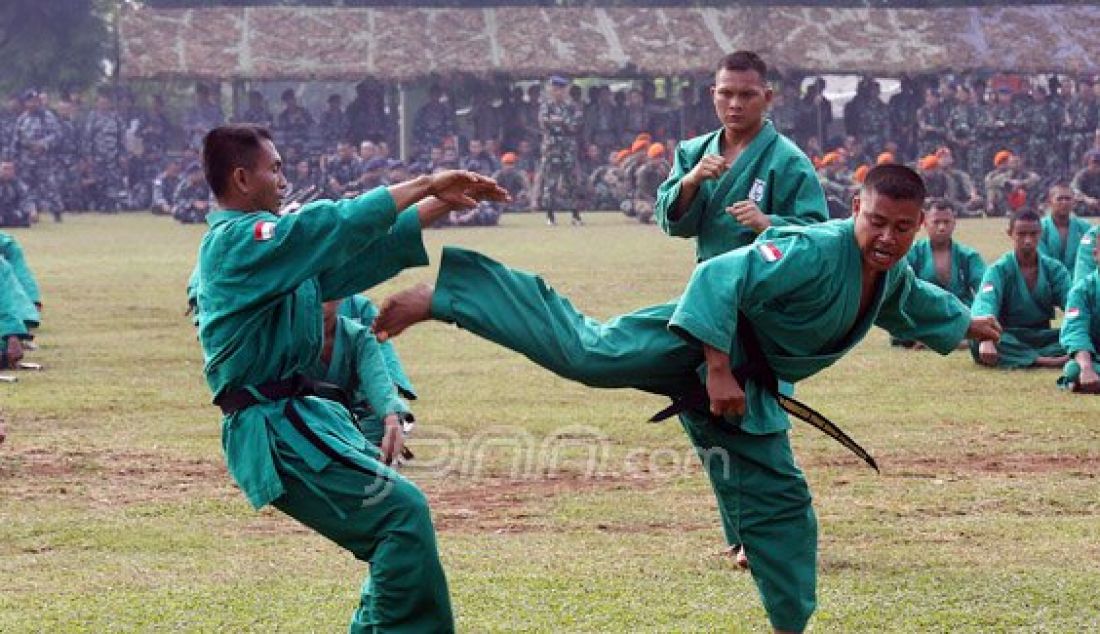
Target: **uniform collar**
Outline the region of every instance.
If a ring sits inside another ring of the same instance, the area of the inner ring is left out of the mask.
[[[246,215],[246,212],[234,210],[217,210],[208,214],[206,218],[208,225],[213,226]]]

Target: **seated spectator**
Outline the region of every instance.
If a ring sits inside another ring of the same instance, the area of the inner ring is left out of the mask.
[[[977,251],[953,239],[953,235],[956,225],[956,212],[954,204],[943,197],[930,200],[923,224],[928,237],[914,243],[906,257],[917,278],[935,285],[953,294],[969,307],[972,303],[985,272],[985,264]],[[893,339],[890,343],[906,347],[923,347],[920,343]]]
[[[1074,269],[1081,240],[1092,228],[1091,224],[1072,213],[1075,202],[1075,197],[1068,183],[1061,182],[1052,186],[1049,191],[1050,213],[1042,218],[1042,231],[1039,249],[1040,254],[1059,260],[1072,274]]]
[[[8,160],[0,161],[0,227],[29,227],[36,214],[36,210],[27,185],[17,178],[14,162]]]
[[[385,184],[390,185],[397,184],[406,181],[411,177],[406,163],[398,159],[389,159],[387,162]]]
[[[211,205],[212,195],[201,168],[198,164],[194,163],[188,166],[182,179],[174,195],[173,217],[179,222],[187,224],[204,222]]]
[[[671,166],[667,159],[665,146],[660,143],[654,143],[647,148],[645,160],[635,168],[634,177],[635,184],[633,209],[635,218],[642,224],[649,224],[652,220],[653,212],[658,190],[663,182],[668,178]]]
[[[831,217],[845,217],[847,214],[842,212],[850,207],[852,182],[843,175],[844,165],[841,153],[834,151],[825,154],[819,162],[818,173],[818,178],[824,190]]]
[[[374,188],[383,185],[388,163],[387,159],[375,158],[366,162],[362,167],[362,173],[358,182],[358,191],[363,192]]]
[[[457,227],[474,227],[495,226],[500,223],[501,209],[498,204],[488,201],[480,201],[476,207],[469,209],[456,209],[451,212],[449,218],[449,225]]]
[[[164,170],[153,180],[151,210],[154,215],[171,215],[174,204],[174,196],[180,181],[180,165],[178,160],[170,159],[166,164]]]
[[[918,161],[917,170],[924,181],[928,194],[930,198],[942,198],[946,197],[947,187],[947,179],[940,166],[939,158],[935,154],[931,154],[923,157]]]
[[[985,188],[987,196],[986,214],[992,216],[1004,216],[1022,208],[1034,199],[1034,189],[1042,179],[1035,173],[1023,168],[1021,157],[1007,150],[1001,150],[994,155],[994,169],[985,176]]]
[[[487,176],[496,172],[498,168],[496,158],[485,150],[482,141],[475,139],[471,139],[469,143],[467,156],[460,162],[463,169]]]
[[[1077,281],[1070,290],[1060,334],[1060,341],[1070,358],[1064,367],[1059,383],[1061,387],[1077,392],[1096,394],[1100,392],[1100,357],[1097,352],[1100,347],[1100,274],[1095,271]],[[1100,243],[1093,242],[1091,253],[1094,263],[1100,263]]]
[[[1000,342],[971,342],[971,353],[976,362],[985,366],[1007,368],[1047,367],[1061,368],[1069,358],[1059,340],[1059,331],[1050,326],[1055,307],[1065,307],[1070,284],[1070,275],[1059,261],[1039,254],[1038,248],[1041,232],[1041,219],[1034,211],[1025,209],[1010,216],[1008,234],[1013,243],[1013,250],[1000,258],[987,269],[972,306],[972,316],[995,316],[1004,328]]]
[[[365,189],[361,182],[365,172],[364,162],[357,156],[351,143],[347,141],[339,141],[337,145],[337,154],[327,161],[327,172],[326,195],[333,199],[352,198]]]
[[[288,176],[288,191],[292,193],[303,192],[311,188],[318,190],[323,189],[319,172],[319,170],[315,169],[310,161],[306,159],[301,159],[294,164],[293,169]]]
[[[1089,215],[1100,215],[1100,150],[1094,149],[1087,154],[1087,166],[1075,174],[1070,186],[1075,195],[1079,197],[1084,208],[1082,212]]]
[[[509,212],[526,211],[530,210],[530,184],[525,174],[516,168],[517,160],[516,154],[509,152],[504,154],[501,160],[501,168],[491,176],[498,184],[509,192],[512,200],[507,203],[503,204],[503,212]]]
[[[955,168],[954,155],[951,149],[945,146],[939,148],[936,153],[941,171],[944,175],[946,180],[946,186],[945,197],[954,203],[959,214],[966,216],[979,215],[984,207],[984,201],[975,188],[972,178],[965,171]]]

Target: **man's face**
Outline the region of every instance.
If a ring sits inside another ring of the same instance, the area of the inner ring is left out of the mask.
[[[1023,257],[1030,259],[1036,254],[1039,241],[1041,234],[1041,226],[1039,222],[1031,220],[1017,220],[1009,231],[1009,235],[1013,242],[1015,252],[1018,257]]]
[[[855,219],[855,232],[864,267],[875,272],[885,272],[905,256],[912,244],[922,223],[923,217],[920,202],[908,200],[896,200],[872,191],[865,190],[853,199],[853,215]]]
[[[473,155],[481,153],[483,149],[480,140],[469,140],[469,153]]]
[[[567,94],[565,86],[556,85],[552,84],[550,87],[550,95],[553,101],[559,103],[563,102],[565,99]]]
[[[296,176],[300,179],[304,179],[309,177],[310,173],[310,167],[308,162],[303,160],[296,163],[295,168],[295,172]]]
[[[359,153],[361,158],[364,160],[369,160],[374,158],[375,152],[375,145],[369,141],[365,141],[360,144],[360,149]]]
[[[765,111],[772,101],[772,91],[765,86],[763,79],[756,71],[733,71],[722,69],[716,75],[715,85],[712,90],[713,101],[716,113],[726,129],[736,132],[751,131],[760,125]]]
[[[1009,170],[1013,171],[1020,170],[1022,162],[1019,155],[1013,154],[1008,160],[1006,165]]]
[[[37,112],[41,106],[41,102],[37,96],[33,96],[24,100],[24,106],[27,111],[32,112]]]
[[[644,96],[642,92],[638,90],[631,90],[629,94],[629,102],[631,106],[640,106],[644,105]]]
[[[348,160],[352,158],[354,154],[352,147],[349,143],[342,142],[337,145],[337,150],[339,157],[343,160]]]
[[[951,239],[956,226],[956,218],[954,213],[949,209],[933,208],[925,215],[924,226],[929,236],[930,242],[938,246],[946,245]]]
[[[0,180],[7,181],[13,180],[15,177],[15,172],[14,163],[9,161],[0,162]]]
[[[1070,213],[1074,205],[1074,196],[1072,191],[1066,187],[1053,187],[1050,193],[1050,202],[1052,215],[1062,218],[1067,217]]]
[[[288,185],[283,169],[282,159],[273,142],[269,140],[263,139],[255,164],[251,170],[246,170],[245,182],[248,189],[247,194],[253,210],[277,211],[280,207],[283,195]]]
[[[438,147],[432,147],[430,151],[430,159],[433,163],[437,163],[441,160],[443,156],[443,152],[442,148]]]

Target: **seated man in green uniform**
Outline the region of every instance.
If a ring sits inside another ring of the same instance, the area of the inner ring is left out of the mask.
[[[215,402],[223,411],[222,441],[229,472],[255,509],[272,505],[370,563],[370,578],[349,629],[353,632],[453,632],[452,610],[426,499],[414,485],[387,465],[383,453],[368,444],[344,405],[317,395],[317,385],[306,377],[322,350],[322,302],[355,294],[409,267],[427,263],[420,230],[455,207],[471,207],[480,199],[506,200],[506,194],[490,179],[466,172],[444,172],[373,190],[353,199],[309,203],[300,213],[276,216],[287,187],[280,156],[267,130],[250,124],[216,127],[204,137],[203,169],[220,208],[206,216],[209,228],[201,243],[195,283],[199,336],[205,359],[204,371]]]
[[[972,357],[981,365],[1005,368],[1052,367],[1061,368],[1067,361],[1066,351],[1059,342],[1059,331],[1050,326],[1055,307],[1064,308],[1070,285],[1070,275],[1058,260],[1040,254],[1038,249],[1041,233],[1041,220],[1033,210],[1023,210],[1010,217],[1008,233],[1015,247],[988,267],[971,308],[974,317],[995,316],[1004,325],[1005,331],[999,342],[971,342]]]
[[[1060,386],[1080,393],[1100,394],[1100,356],[1096,356],[1100,347],[1100,272],[1095,271],[1075,282],[1068,295],[1065,314],[1059,339],[1071,358],[1063,368],[1063,374],[1059,381]],[[1094,243],[1092,249],[1093,261],[1100,264],[1100,243]]]
[[[38,325],[40,318],[36,307],[29,298],[16,274],[14,267],[3,258],[0,258],[0,369],[17,368],[24,355],[23,351],[25,344],[34,338],[30,330]]]
[[[1100,226],[1095,226],[1087,233],[1082,237],[1077,250],[1074,266],[1071,272],[1075,282],[1081,280],[1097,269],[1097,263],[1092,256],[1095,245],[1100,242]]]
[[[954,203],[944,197],[930,200],[923,224],[929,237],[916,241],[908,253],[907,259],[917,278],[933,284],[953,294],[965,304],[970,307],[985,270],[985,264],[977,251],[952,239],[956,224],[956,212]],[[924,348],[920,343],[892,339],[891,344],[913,348]]]
[[[772,122],[763,117],[774,96],[767,82],[767,67],[761,58],[751,51],[738,51],[723,58],[719,63],[711,93],[716,114],[722,125],[720,129],[679,143],[674,154],[672,170],[659,189],[654,209],[655,221],[668,235],[697,239],[697,260],[702,261],[752,242],[760,232],[771,226],[798,225],[822,222],[828,219],[826,200],[813,165],[794,142],[777,132]]]
[[[26,262],[23,250],[14,237],[7,233],[0,231],[0,257],[6,260],[11,265],[15,275],[27,296],[36,307],[42,309],[41,294],[35,278]]]
[[[1090,223],[1074,214],[1075,196],[1068,183],[1060,182],[1051,187],[1049,193],[1050,213],[1041,219],[1041,237],[1039,245],[1039,253],[1057,260],[1062,263],[1071,274],[1075,265],[1081,240],[1093,228]]]
[[[806,480],[795,463],[788,437],[789,422],[776,394],[790,394],[790,385],[835,363],[866,335],[873,323],[902,338],[917,340],[946,355],[964,338],[996,339],[1000,328],[993,317],[972,318],[966,306],[951,294],[915,278],[904,258],[922,222],[923,184],[916,173],[901,165],[886,165],[871,170],[853,204],[853,219],[800,227],[774,227],[764,231],[756,243],[709,259],[698,266],[682,298],[602,322],[585,316],[538,277],[509,268],[473,251],[445,248],[435,287],[420,285],[387,299],[374,326],[379,339],[391,338],[417,322],[433,319],[452,323],[524,355],[561,376],[595,387],[634,388],[669,396],[677,402],[681,423],[703,460],[724,521],[736,527],[773,628],[783,631],[802,631],[816,605],[816,521]]]

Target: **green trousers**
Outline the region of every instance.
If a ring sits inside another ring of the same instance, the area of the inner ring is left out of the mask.
[[[535,275],[513,270],[483,255],[450,246],[444,250],[431,308],[433,318],[451,323],[521,354],[557,375],[597,388],[633,388],[664,395],[681,394],[697,384],[702,352],[666,328],[676,302],[649,307],[603,322],[587,317]],[[681,423],[702,459],[715,494],[728,541],[742,544],[751,562],[751,570],[772,624],[776,629],[803,630],[815,606],[817,527],[807,483],[796,465],[786,432],[752,436],[711,422],[704,414],[681,415]]]
[[[1005,328],[997,345],[999,355],[998,368],[1024,368],[1032,366],[1039,357],[1055,357],[1065,355],[1066,351],[1059,341],[1059,330],[1047,328]],[[979,342],[971,339],[970,344],[971,354],[976,362],[979,358]]]
[[[446,578],[441,564],[426,498],[415,485],[379,461],[377,449],[370,445],[355,461],[356,469],[334,461],[320,471],[315,471],[280,436],[274,436],[274,461],[287,492],[272,504],[280,510],[351,552],[357,558],[370,564],[370,573],[362,586],[360,602],[349,627],[351,633],[391,632],[415,634],[455,631]]]

